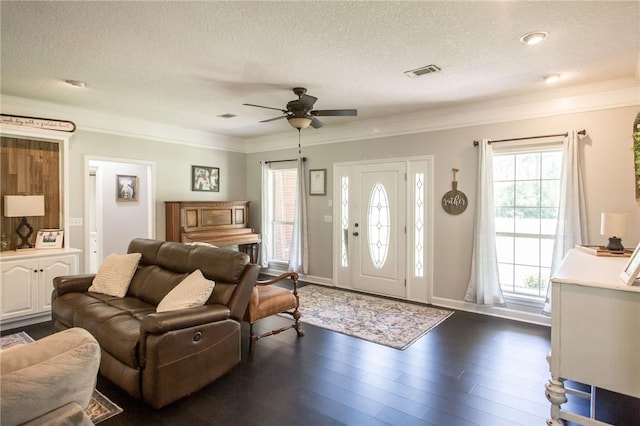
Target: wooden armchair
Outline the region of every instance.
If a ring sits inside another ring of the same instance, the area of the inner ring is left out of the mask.
[[[260,338],[274,335],[294,327],[298,336],[304,336],[304,331],[301,327],[300,320],[301,314],[298,309],[299,307],[299,299],[297,291],[298,275],[296,272],[288,272],[269,280],[257,281],[252,294],[247,308],[244,315],[244,320],[250,324],[250,353],[254,350],[255,344]],[[254,323],[259,320],[280,313],[286,313],[292,316],[293,320],[293,324],[258,335],[254,335]],[[286,279],[291,279],[293,286],[293,290],[273,285]]]

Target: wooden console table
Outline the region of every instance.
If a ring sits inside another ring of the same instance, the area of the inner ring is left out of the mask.
[[[573,249],[569,251],[552,280],[552,319],[550,364],[551,378],[546,385],[546,397],[551,403],[551,417],[546,423],[551,426],[564,425],[562,419],[585,425],[605,425],[595,419],[593,395],[566,388],[563,382],[567,379],[634,397],[640,399],[640,285],[626,286],[618,276],[629,260],[624,258],[599,257]],[[562,410],[561,405],[567,401],[566,394],[574,394],[584,397],[591,397],[591,418]]]

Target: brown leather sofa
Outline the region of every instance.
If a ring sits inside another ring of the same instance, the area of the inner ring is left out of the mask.
[[[250,264],[248,254],[223,249],[144,239],[135,239],[129,244],[128,253],[141,253],[142,257],[124,299],[87,291],[95,275],[68,276],[55,278],[52,298],[52,314],[55,332],[77,326],[88,330],[99,342],[101,349],[100,373],[136,398],[143,399],[155,408],[160,408],[209,384],[238,364],[241,359],[241,322],[260,269],[258,265]],[[213,293],[204,306],[158,313],[156,307],[166,294],[196,269],[200,269],[205,277],[216,282]]]

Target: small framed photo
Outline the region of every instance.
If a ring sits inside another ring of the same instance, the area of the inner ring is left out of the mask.
[[[37,249],[56,248],[62,248],[64,233],[64,231],[57,229],[41,229],[37,231],[36,238],[36,242],[35,246]]]
[[[626,265],[624,269],[619,276],[627,285],[633,285],[635,280],[638,276],[640,272],[640,243],[635,249]]]
[[[219,168],[203,166],[192,166],[191,173],[191,190],[194,191],[215,192],[219,192],[220,184],[219,179],[220,177]]]
[[[309,195],[326,195],[326,175],[327,169],[310,169],[309,172]]]
[[[138,177],[131,175],[116,175],[116,201],[138,201]]]

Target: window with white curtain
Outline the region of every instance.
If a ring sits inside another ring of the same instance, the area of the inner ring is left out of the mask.
[[[547,145],[543,148],[513,151],[503,150],[496,152],[493,158],[493,173],[496,239],[496,247],[501,289],[505,295],[543,300],[546,294],[549,279],[558,214],[562,155],[561,147],[552,148]]]
[[[288,264],[290,255],[293,228],[295,213],[296,187],[297,179],[297,171],[294,166],[293,168],[281,168],[269,170],[269,197],[270,205],[268,210],[270,215],[269,220],[271,231],[267,237],[271,239],[272,254],[268,262],[283,263]]]

